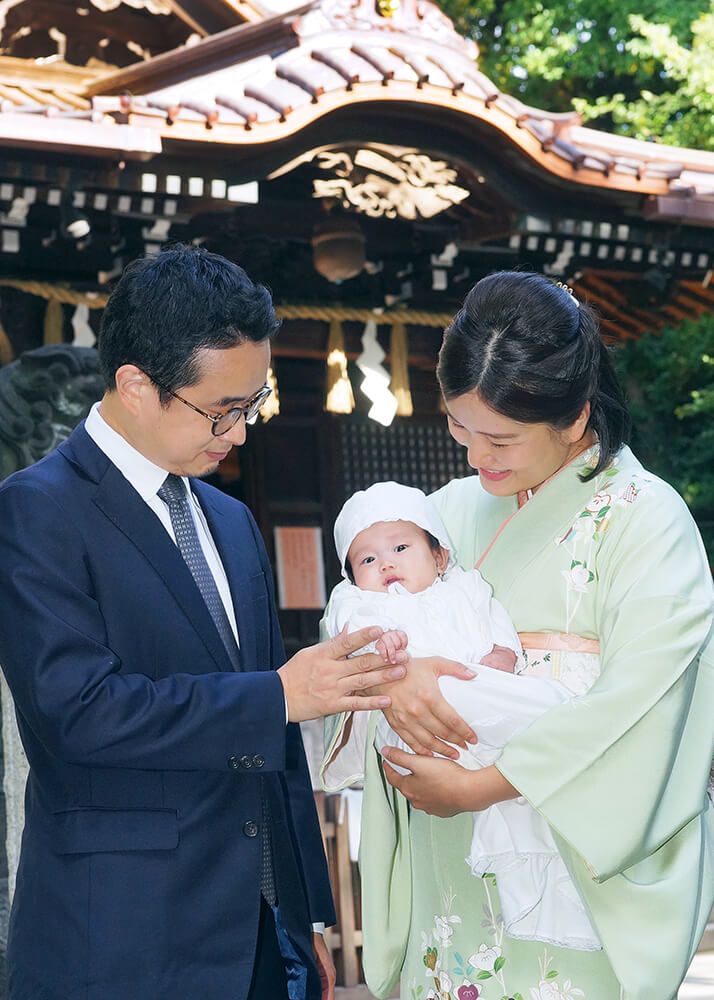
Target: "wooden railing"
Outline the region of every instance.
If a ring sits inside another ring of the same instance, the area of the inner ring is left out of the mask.
[[[348,815],[340,822],[341,796],[316,792],[315,796],[335,900],[338,924],[326,932],[326,942],[336,964],[338,986],[353,987],[362,981],[361,958],[362,938],[359,875],[356,863],[350,861]]]

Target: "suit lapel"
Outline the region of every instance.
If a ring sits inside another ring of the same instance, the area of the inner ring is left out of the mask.
[[[203,642],[219,670],[228,671],[233,669],[226,650],[205,603],[180,552],[153,512],[120,472],[90,437],[82,423],[59,448],[64,457],[90,477],[97,485],[94,502],[103,513],[141,552],[175,599]]]
[[[115,525],[144,555],[182,609],[209,651],[219,670],[225,671],[232,670],[230,659],[206,605],[180,552],[153,512],[117,469],[111,463],[98,488],[94,499],[96,504]]]
[[[214,492],[199,480],[191,480],[191,486],[201,505],[228,579],[237,624],[243,669],[252,670],[260,667],[257,654],[256,613],[246,565],[246,553],[255,549],[255,541],[245,518],[239,516],[227,517],[217,502]]]

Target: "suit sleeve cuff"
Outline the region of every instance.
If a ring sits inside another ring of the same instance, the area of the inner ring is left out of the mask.
[[[317,933],[323,935],[325,934],[326,926],[324,922],[316,922],[312,924],[312,929],[313,933]]]

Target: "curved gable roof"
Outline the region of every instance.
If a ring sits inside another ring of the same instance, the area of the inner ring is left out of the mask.
[[[92,103],[86,114],[154,133],[166,144],[214,144],[244,150],[286,149],[286,160],[336,129],[340,136],[358,142],[367,127],[404,143],[406,130],[432,136],[437,147],[444,136],[451,136],[451,152],[462,147],[466,156],[478,148],[497,158],[503,156],[548,183],[578,189],[587,188],[667,199],[655,209],[663,217],[690,218],[693,196],[697,198],[699,221],[714,223],[714,154],[642,142],[583,127],[577,114],[554,114],[527,105],[500,91],[478,68],[476,45],[458,34],[449,19],[429,0],[401,0],[392,16],[379,15],[395,8],[384,0],[315,0],[295,10],[232,28],[87,83],[76,96]]]

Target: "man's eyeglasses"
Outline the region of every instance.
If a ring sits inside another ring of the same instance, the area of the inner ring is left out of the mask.
[[[152,379],[160,389],[212,422],[212,434],[217,437],[226,434],[236,425],[240,418],[244,417],[247,424],[255,423],[260,410],[271,393],[273,389],[267,384],[257,391],[255,395],[240,406],[234,407],[225,413],[216,415],[207,412],[185,399],[177,393],[169,389]]]

